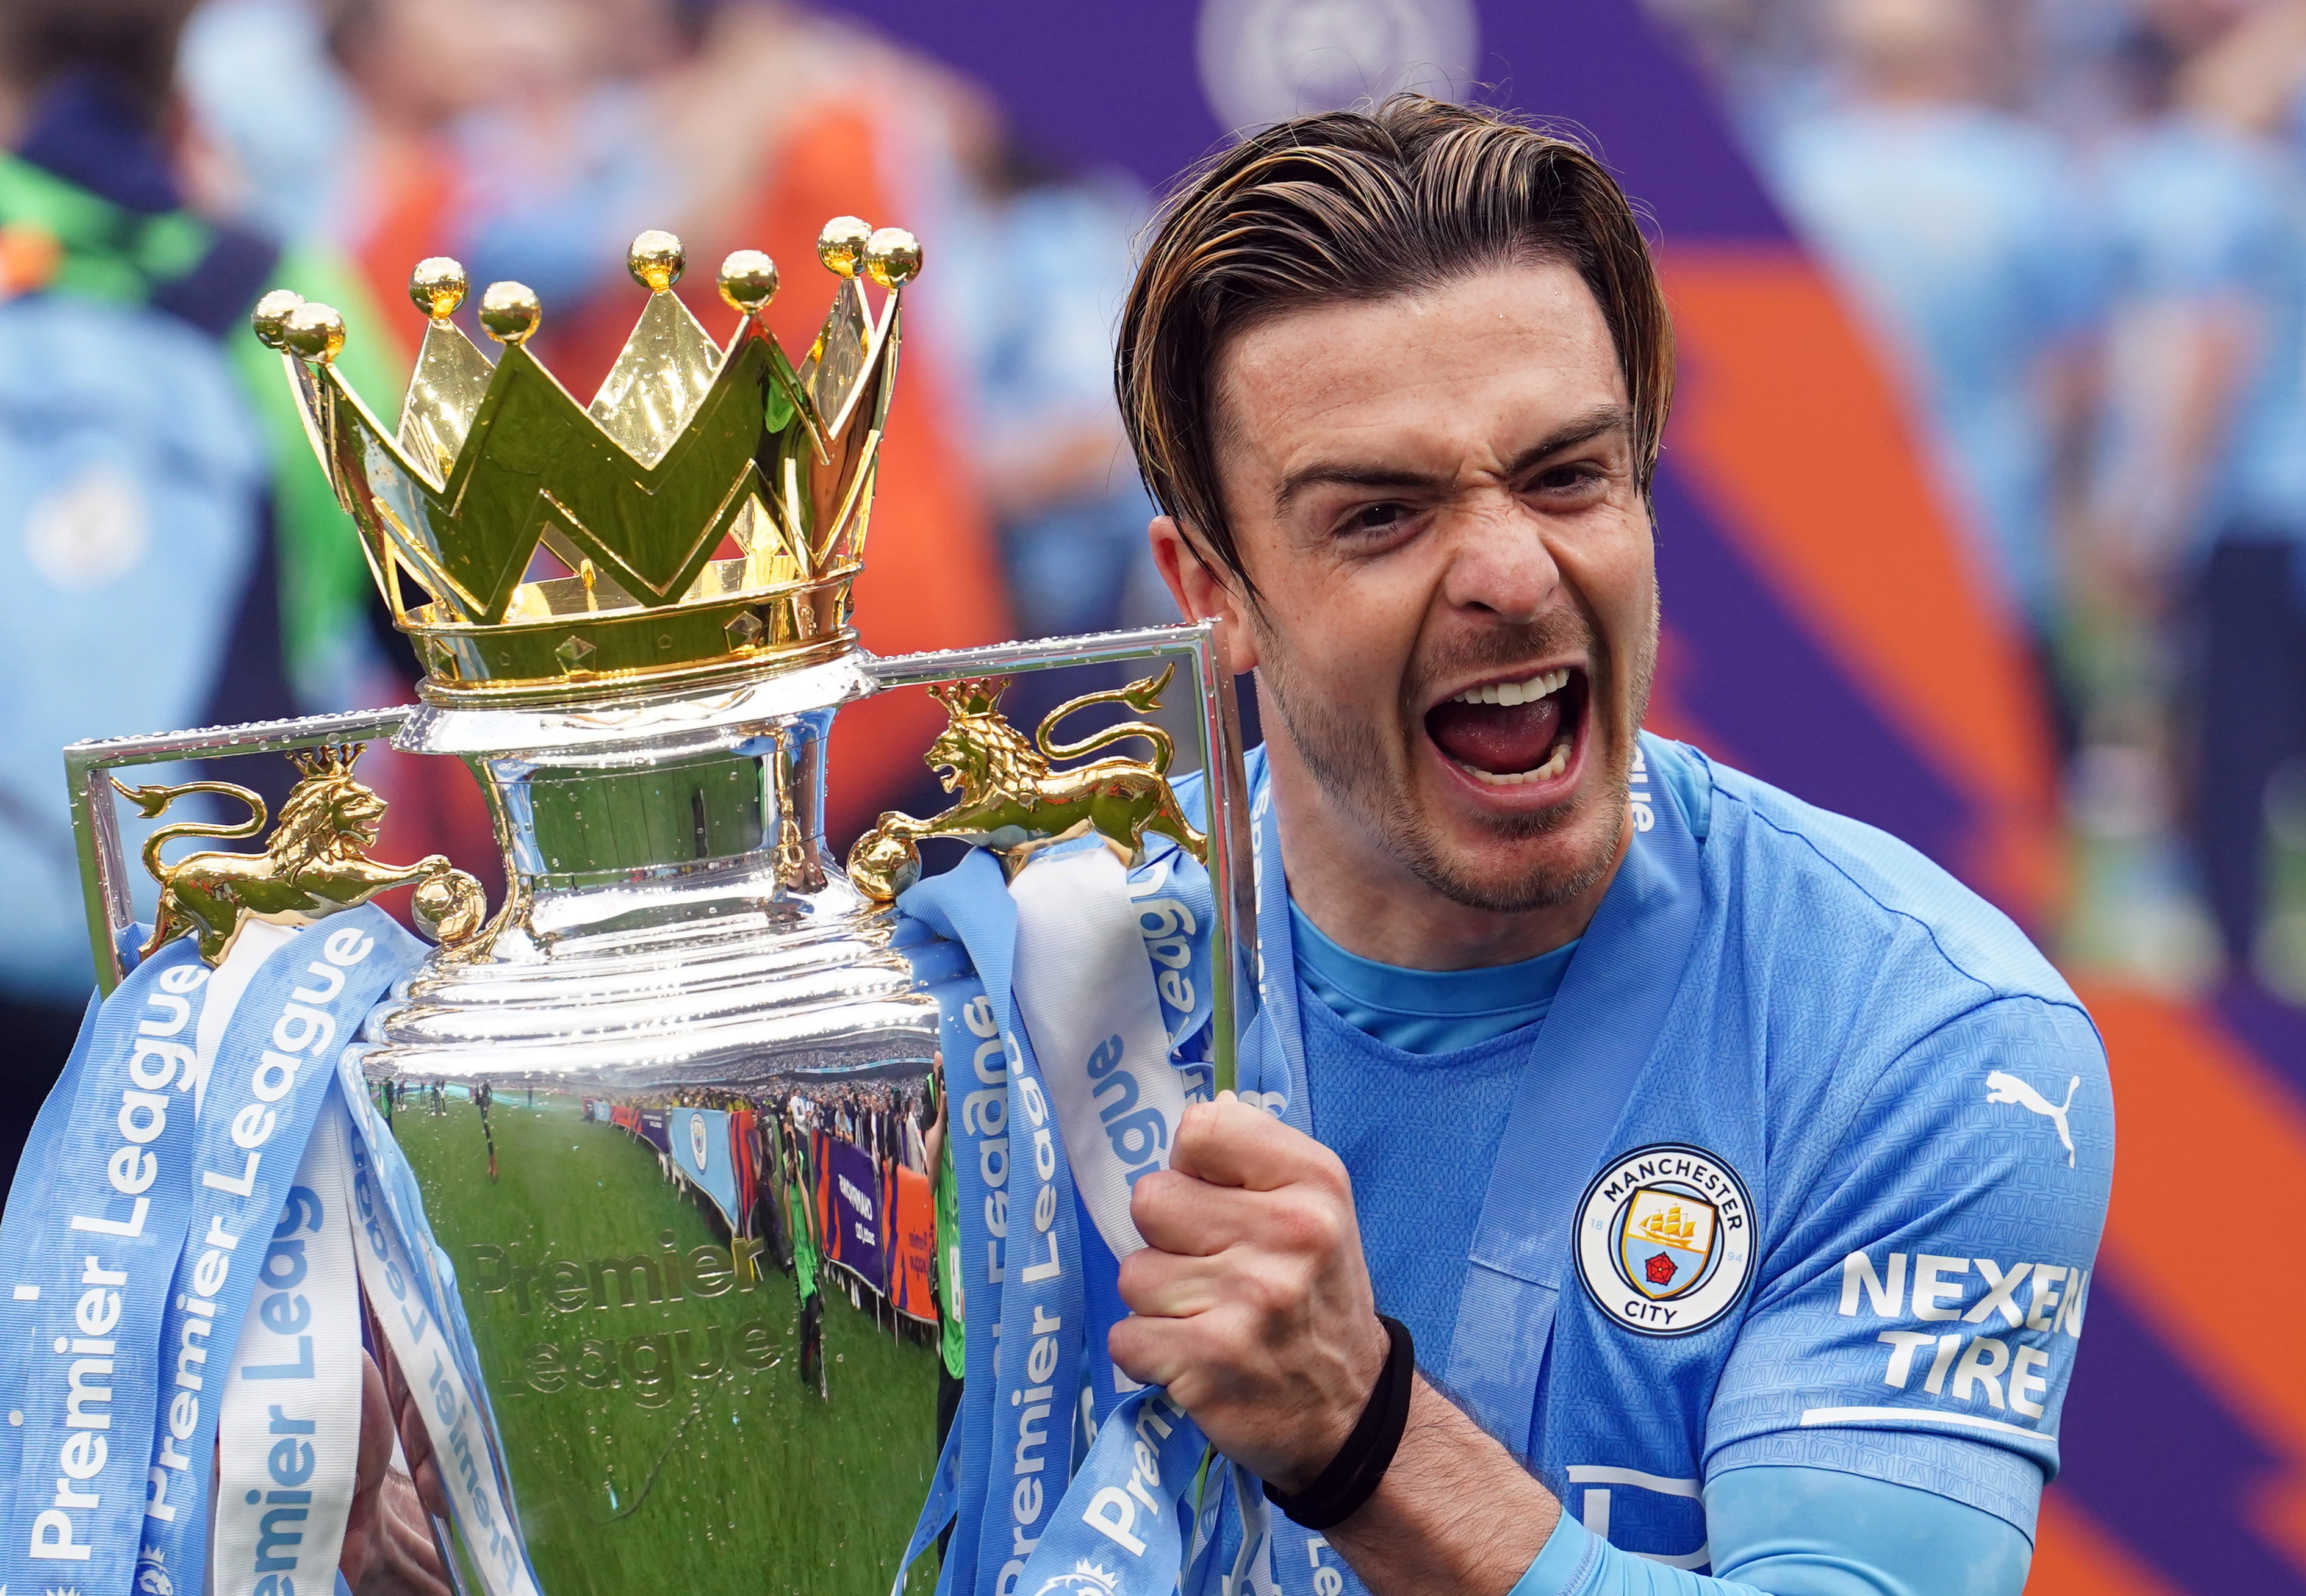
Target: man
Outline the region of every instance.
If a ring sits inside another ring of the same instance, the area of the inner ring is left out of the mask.
[[[1243,1095],[1189,1110],[1164,1171],[1136,1179],[1129,1213],[1148,1246],[1122,1260],[1112,1359],[1131,1379],[1164,1385],[1217,1447],[1325,1530],[1277,1523],[1268,1572],[1285,1592],[2020,1592],[2111,1175],[2112,1113],[2102,1048],[2074,998],[2010,924],[1903,845],[1640,731],[1659,619],[1648,491],[1671,383],[1669,328],[1653,270],[1625,198],[1582,149],[1489,115],[1411,98],[1268,128],[1213,164],[1166,212],[1140,271],[1121,329],[1119,390],[1150,490],[1155,553],[1183,611],[1218,621],[1234,668],[1256,671],[1268,742],[1253,760],[1264,1007],[1243,1049]],[[1407,1414],[1388,1451],[1363,1419],[1399,1387]]]
[[[1140,270],[1121,329],[1118,385],[1147,481],[1166,513],[1150,529],[1157,559],[1183,612],[1219,622],[1234,670],[1255,670],[1267,744],[1254,757],[1264,983],[1257,1101],[1221,1100],[1187,1114],[1166,1171],[1137,1182],[1131,1214],[1149,1246],[1123,1261],[1113,1359],[1132,1378],[1165,1384],[1221,1451],[1300,1501],[1349,1447],[1396,1344],[1380,1309],[1412,1335],[1419,1366],[1405,1430],[1372,1494],[1320,1538],[1278,1527],[1273,1563],[1285,1589],[1551,1592],[2020,1591],[2111,1177],[2112,1110],[2102,1046],[2072,994],[2011,925],[1907,847],[1639,730],[1656,658],[1658,608],[1649,490],[1671,385],[1670,334],[1653,267],[1623,195],[1582,149],[1485,113],[1413,98],[1276,125],[1216,160],[1166,212]]]

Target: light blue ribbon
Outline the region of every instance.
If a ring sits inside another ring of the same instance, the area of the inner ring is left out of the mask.
[[[388,986],[423,956],[424,946],[374,907],[363,907],[303,931],[268,956],[245,988],[215,1056],[198,1127],[190,1220],[158,1340],[161,1399],[150,1446],[150,1499],[139,1564],[160,1570],[172,1596],[199,1596],[205,1584],[210,1457],[223,1401],[223,1385],[253,1294],[264,1248],[322,1108],[342,1046]]]
[[[0,1583],[21,1592],[75,1587],[94,1596],[125,1596],[141,1542],[149,1451],[159,1385],[158,1334],[191,1208],[195,1034],[210,977],[190,943],[167,945],[131,972],[83,1031],[38,1122],[0,1230],[9,1413],[0,1472]]]

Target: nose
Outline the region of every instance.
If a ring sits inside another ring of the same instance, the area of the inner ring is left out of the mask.
[[[1563,576],[1545,538],[1540,519],[1502,491],[1465,506],[1455,518],[1451,554],[1442,589],[1444,600],[1452,607],[1511,625],[1529,625],[1553,604]]]

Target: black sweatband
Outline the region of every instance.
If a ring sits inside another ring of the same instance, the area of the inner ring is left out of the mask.
[[[1415,1370],[1413,1342],[1410,1331],[1395,1318],[1378,1316],[1390,1338],[1389,1352],[1364,1410],[1337,1455],[1302,1493],[1285,1493],[1268,1481],[1263,1487],[1266,1498],[1302,1528],[1318,1532],[1329,1529],[1353,1515],[1374,1493],[1393,1460],[1405,1430]]]

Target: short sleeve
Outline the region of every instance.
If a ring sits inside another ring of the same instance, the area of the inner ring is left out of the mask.
[[[1707,1419],[1705,1477],[1765,1464],[1829,1468],[1932,1491],[2001,1516],[2031,1538],[2041,1483],[2056,1471],[2058,1421],[2080,1339],[2110,1184],[2114,1123],[2104,1047],[2085,1013],[2069,1002],[2003,996],[1969,1011],[1925,1037],[1889,1066],[1825,1157],[1809,1190],[1783,1195],[1792,1211],[1765,1219],[1772,1243]]]

